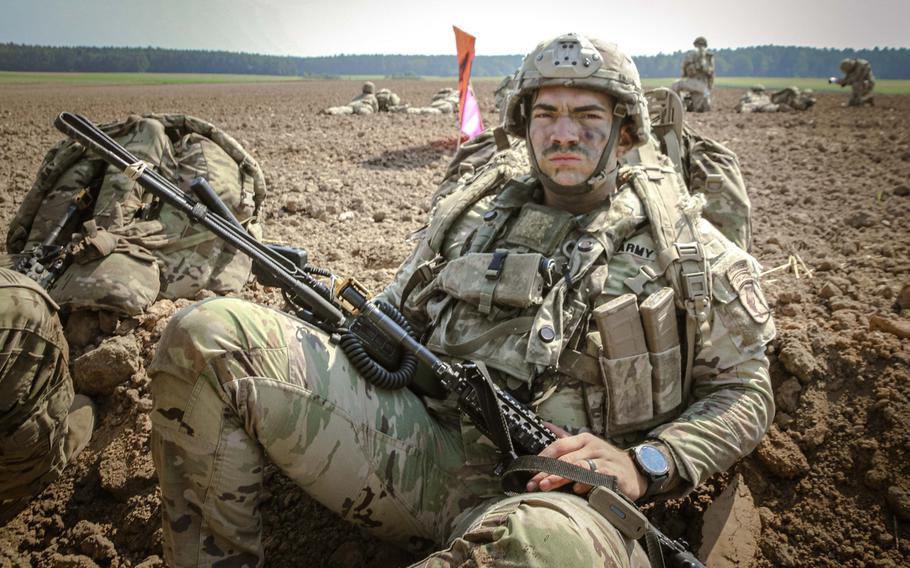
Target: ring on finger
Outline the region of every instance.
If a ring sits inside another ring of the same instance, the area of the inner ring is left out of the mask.
[[[585,458],[584,462],[585,461],[592,472],[596,472],[597,470],[597,466],[595,462],[592,458]]]

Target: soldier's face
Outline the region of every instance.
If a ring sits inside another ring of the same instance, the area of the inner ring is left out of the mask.
[[[598,91],[565,87],[544,87],[539,90],[533,101],[529,126],[529,142],[540,170],[559,185],[572,186],[586,181],[593,173],[607,144],[612,124],[612,112],[615,104],[609,96]]]

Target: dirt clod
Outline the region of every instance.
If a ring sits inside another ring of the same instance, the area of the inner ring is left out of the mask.
[[[757,456],[765,466],[772,474],[782,478],[788,479],[801,476],[807,473],[809,469],[809,464],[804,454],[790,436],[773,425],[756,450]]]
[[[140,351],[140,346],[136,338],[132,336],[117,336],[104,340],[97,348],[82,355],[74,362],[74,378],[76,390],[89,395],[109,395],[117,385],[125,382],[141,368]]]

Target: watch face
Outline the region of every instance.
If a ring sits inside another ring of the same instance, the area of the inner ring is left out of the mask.
[[[652,476],[658,477],[667,474],[669,470],[669,465],[664,455],[655,447],[648,445],[641,445],[636,450],[636,455],[640,465]]]

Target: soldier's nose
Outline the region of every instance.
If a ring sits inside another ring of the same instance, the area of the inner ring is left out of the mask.
[[[560,117],[554,124],[551,133],[551,142],[561,145],[571,144],[579,141],[579,130],[578,125],[575,121],[568,117]]]

